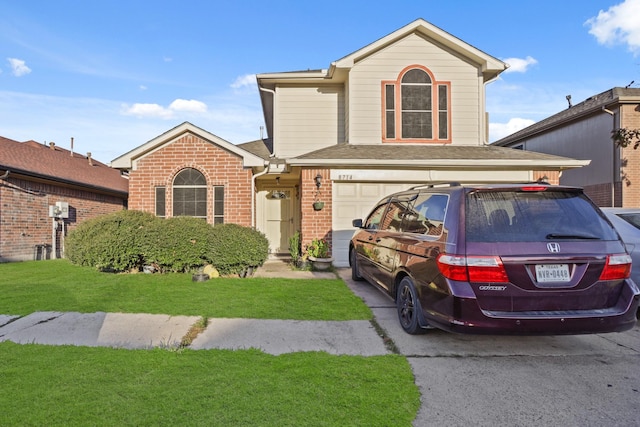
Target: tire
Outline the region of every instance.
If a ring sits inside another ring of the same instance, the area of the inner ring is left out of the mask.
[[[362,281],[363,279],[359,271],[355,247],[354,249],[353,246],[350,250],[349,254],[349,258],[351,267],[351,274],[352,280],[357,281]]]
[[[417,297],[417,293],[414,285],[412,281],[409,277],[405,277],[401,281],[398,287],[396,301],[398,317],[401,327],[409,334],[413,335],[422,334],[427,331],[421,327],[420,318],[422,317],[420,304]]]

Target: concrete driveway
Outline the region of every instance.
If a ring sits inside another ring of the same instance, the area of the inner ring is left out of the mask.
[[[376,321],[392,340],[400,353],[408,358],[421,393],[422,404],[414,426],[581,426],[640,426],[640,326],[623,333],[569,336],[536,337],[459,335],[431,329],[426,335],[413,336],[406,334],[400,327],[393,301],[369,283],[351,281],[350,270],[340,270],[341,279],[372,308]]]

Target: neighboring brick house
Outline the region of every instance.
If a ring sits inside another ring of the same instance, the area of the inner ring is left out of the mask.
[[[632,146],[622,148],[615,146],[612,140],[612,130],[623,128],[634,129],[640,128],[640,88],[626,88],[616,87],[589,98],[558,113],[493,143],[494,146],[509,147],[530,151],[590,160],[591,164],[583,168],[565,171],[560,177],[560,184],[572,185],[584,187],[587,194],[600,206],[633,207],[640,207],[640,150],[634,150]]]
[[[189,123],[184,123],[114,160],[110,166],[130,171],[130,208],[154,212],[159,216],[192,215],[204,217],[209,222],[235,222],[256,227],[267,235],[272,253],[288,253],[289,237],[300,230],[304,245],[317,237],[330,241],[336,266],[348,266],[348,241],[353,233],[352,219],[364,216],[383,195],[417,184],[437,181],[480,182],[532,181],[545,176],[554,183],[563,170],[584,166],[589,162],[487,145],[488,123],[485,110],[485,86],[507,68],[506,64],[419,18],[406,26],[331,64],[328,69],[262,74],[256,76],[269,139],[234,145]],[[320,210],[313,204],[318,201],[324,204]]]
[[[115,170],[100,162],[59,147],[52,143],[44,145],[35,141],[20,142],[0,137],[0,262],[63,257],[64,236],[79,223],[90,218],[120,210],[126,207],[128,192],[128,181],[119,170]]]

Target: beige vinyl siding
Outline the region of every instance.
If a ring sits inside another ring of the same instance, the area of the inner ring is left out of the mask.
[[[322,148],[340,143],[345,141],[344,120],[344,91],[341,85],[330,85],[317,87],[279,86],[276,92],[276,117],[277,121],[275,138],[277,142],[276,157],[287,158],[292,157]]]
[[[399,74],[406,66],[418,64],[427,67],[434,75],[437,82],[451,82],[450,99],[450,114],[452,118],[451,136],[453,145],[477,145],[482,142],[484,109],[483,104],[484,100],[482,79],[477,66],[462,59],[457,55],[414,34],[395,43],[355,64],[350,73],[349,98],[349,142],[353,144],[364,144],[381,143],[382,127],[381,81],[396,80]]]

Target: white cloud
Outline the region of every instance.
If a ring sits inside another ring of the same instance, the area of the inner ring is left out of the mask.
[[[122,104],[121,113],[125,115],[131,115],[139,117],[169,119],[175,118],[179,113],[187,112],[188,113],[207,113],[207,105],[201,101],[193,100],[175,99],[168,107],[164,107],[158,104],[152,103],[136,103],[132,105]]]
[[[231,85],[232,88],[236,89],[248,87],[252,87],[257,86],[256,78],[256,74],[248,74],[237,77],[236,79]]]
[[[7,58],[8,61],[12,70],[12,74],[17,77],[20,77],[27,74],[31,73],[32,70],[26,65],[24,60],[13,58]]]
[[[123,104],[122,113],[125,115],[132,115],[140,117],[154,117],[168,119],[173,117],[173,112],[170,110],[165,108],[158,104],[142,103],[136,103],[130,106],[127,104]]]
[[[144,91],[146,91],[148,89],[147,86],[143,85],[140,85],[139,88],[139,90]]]
[[[598,43],[609,46],[620,44],[626,44],[629,50],[635,55],[640,54],[640,0],[626,0],[621,3],[611,7],[606,11],[600,10],[597,16],[591,18],[585,22],[585,25],[590,27],[589,32],[597,39]]]
[[[506,123],[490,123],[489,128],[490,133],[491,137],[490,138],[491,142],[496,141],[518,131],[527,127],[535,123],[535,121],[533,120],[518,118],[512,118]]]
[[[539,62],[531,56],[527,56],[525,59],[519,58],[506,58],[502,60],[510,66],[505,71],[505,73],[518,72],[523,73],[528,71],[529,67],[534,65]]]
[[[169,105],[169,109],[173,111],[181,111],[201,113],[205,113],[207,110],[207,105],[201,101],[193,100],[176,99]]]

